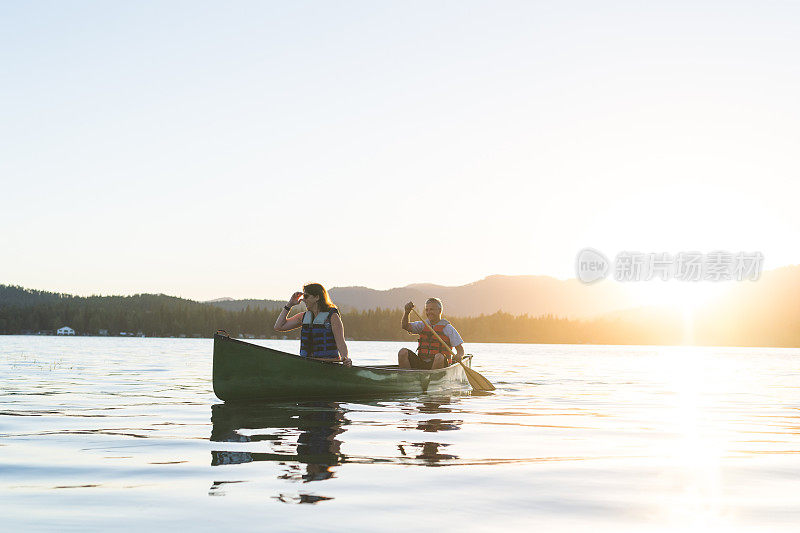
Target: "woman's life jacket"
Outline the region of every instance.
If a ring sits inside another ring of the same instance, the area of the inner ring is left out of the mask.
[[[338,313],[337,309],[333,308],[328,311],[320,311],[314,318],[309,310],[304,313],[300,336],[301,341],[300,354],[303,357],[321,358],[330,359],[339,359],[340,355],[336,344],[331,325],[331,317],[333,313]]]

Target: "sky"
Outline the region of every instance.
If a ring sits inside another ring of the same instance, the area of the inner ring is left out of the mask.
[[[575,277],[575,255],[586,246],[605,252],[761,251],[765,270],[799,262],[800,80],[800,5],[789,2],[236,2],[30,2],[0,3],[0,283],[75,294],[162,293],[202,300],[223,297],[284,299],[306,282],[382,289],[425,282],[459,286],[495,274]]]

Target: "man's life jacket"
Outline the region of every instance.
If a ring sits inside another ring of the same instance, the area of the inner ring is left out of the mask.
[[[439,336],[447,345],[446,349],[442,344],[426,326],[419,335],[418,344],[418,354],[422,359],[429,360],[433,359],[437,353],[442,353],[449,365],[451,361],[450,349],[452,348],[451,341],[448,336],[444,334],[444,328],[450,323],[446,320],[442,319],[440,322],[433,326],[433,328]]]
[[[304,313],[300,336],[301,341],[300,354],[303,357],[334,359],[339,359],[340,355],[337,348],[331,325],[331,315],[339,311],[334,308],[329,311],[320,311],[315,318],[309,310]]]

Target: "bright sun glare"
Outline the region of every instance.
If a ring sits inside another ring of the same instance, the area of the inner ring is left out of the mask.
[[[718,282],[689,282],[673,280],[666,281],[658,280],[652,280],[645,282],[638,282],[635,288],[635,293],[640,301],[641,305],[650,306],[668,307],[686,313],[694,312],[725,291],[727,284]]]

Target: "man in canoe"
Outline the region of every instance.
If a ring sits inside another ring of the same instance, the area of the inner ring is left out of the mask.
[[[346,366],[351,366],[352,362],[348,356],[348,351],[345,341],[343,324],[338,309],[331,300],[327,291],[321,284],[313,283],[303,286],[303,292],[295,292],[281,311],[274,326],[275,330],[279,332],[289,331],[301,327],[301,339],[300,356],[327,362],[341,362]],[[302,300],[308,310],[288,318],[288,314],[293,306],[298,305]]]
[[[463,341],[456,329],[446,320],[442,319],[443,304],[439,298],[429,298],[425,305],[425,314],[428,323],[447,345],[446,348],[422,321],[409,322],[409,315],[414,306],[413,302],[406,303],[401,327],[410,333],[419,335],[417,352],[404,348],[398,352],[398,363],[401,368],[428,369],[437,369],[446,367],[454,362],[450,352],[452,347],[456,350],[455,361],[460,361],[464,354]]]

